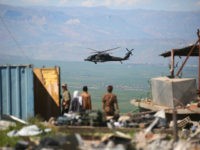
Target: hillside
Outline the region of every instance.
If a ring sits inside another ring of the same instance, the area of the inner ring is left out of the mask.
[[[135,49],[134,59],[132,58],[129,62],[138,63],[161,63],[159,58],[154,58],[164,51],[176,47],[181,47],[193,43],[196,39],[196,32],[197,28],[200,28],[200,19],[199,21],[200,12],[172,12],[164,11],[142,10],[122,10],[110,9],[103,7],[90,8],[80,7],[67,8],[57,7],[17,7],[5,5],[0,5],[0,13],[1,17],[0,30],[0,54],[9,55],[16,55],[28,57],[36,59],[81,61],[91,52],[86,48],[102,49],[106,49],[118,46],[122,47],[121,51],[115,51],[116,55],[124,55],[126,47]]]

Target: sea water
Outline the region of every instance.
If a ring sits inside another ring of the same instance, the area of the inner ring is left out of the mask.
[[[48,62],[47,65],[55,65],[60,66],[61,72],[61,83],[67,83],[69,90],[72,96],[74,90],[82,91],[82,86],[87,85],[92,98],[92,108],[98,110],[102,110],[102,97],[106,91],[106,87],[109,85],[113,85],[114,88],[113,93],[117,94],[118,103],[120,108],[120,112],[124,113],[127,112],[132,112],[136,110],[136,108],[130,104],[130,100],[135,99],[142,99],[151,98],[151,90],[150,79],[156,77],[170,75],[168,65],[137,64],[103,63],[96,64],[88,62]],[[182,77],[186,77],[197,78],[197,67],[185,67],[182,73]]]

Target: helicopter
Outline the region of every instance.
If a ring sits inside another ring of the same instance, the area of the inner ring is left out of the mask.
[[[127,52],[124,57],[120,57],[112,56],[108,53],[106,52],[111,51],[119,48],[121,47],[118,47],[114,48],[101,51],[95,50],[96,49],[87,48],[89,49],[95,52],[92,52],[96,54],[94,54],[89,56],[85,59],[83,60],[88,61],[90,61],[95,63],[96,64],[98,63],[96,62],[100,62],[115,61],[120,61],[122,64],[122,61],[127,60],[129,59],[130,55],[133,55],[132,52],[134,49],[128,50],[130,49],[126,48]]]

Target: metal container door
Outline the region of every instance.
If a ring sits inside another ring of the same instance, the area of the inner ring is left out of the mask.
[[[35,114],[38,115],[39,115],[46,120],[47,120],[51,117],[58,117],[60,114],[60,72],[60,68],[58,67],[54,67],[52,68],[34,68],[34,94],[35,110]]]

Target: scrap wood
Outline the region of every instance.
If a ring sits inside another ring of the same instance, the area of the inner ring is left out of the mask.
[[[189,116],[187,116],[187,117],[183,119],[179,122],[177,124],[179,128],[183,128],[184,127],[190,122],[191,122],[191,120]]]

